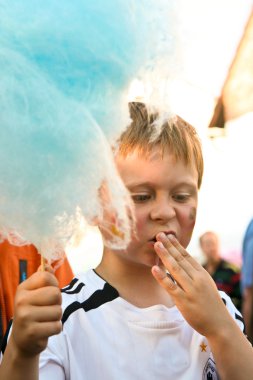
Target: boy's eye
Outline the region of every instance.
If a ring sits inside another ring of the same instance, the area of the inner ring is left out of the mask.
[[[148,194],[134,194],[133,193],[132,198],[135,203],[139,203],[144,202],[150,199],[152,197]]]
[[[184,202],[188,200],[190,196],[190,194],[188,193],[182,193],[178,194],[175,194],[173,197],[173,199],[179,202]]]

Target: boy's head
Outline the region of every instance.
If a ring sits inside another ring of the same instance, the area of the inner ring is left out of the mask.
[[[194,128],[177,116],[162,121],[159,115],[155,113],[148,113],[147,108],[142,103],[131,103],[130,108],[132,122],[120,138],[114,151],[116,164],[120,175],[133,200],[136,225],[135,233],[130,244],[124,252],[124,258],[129,257],[136,262],[153,266],[157,259],[154,249],[154,242],[158,233],[174,234],[181,244],[185,247],[189,244],[194,226],[198,200],[198,189],[201,183],[203,171],[203,161],[200,142]]]
[[[174,116],[163,121],[157,112],[149,112],[144,103],[134,102],[129,104],[130,115],[132,122],[119,139],[116,154],[125,157],[135,151],[144,156],[148,156],[153,149],[158,147],[162,155],[167,151],[175,157],[176,161],[181,160],[187,165],[193,165],[197,169],[198,175],[198,189],[201,186],[203,173],[203,158],[201,144],[198,136],[194,128],[188,123],[178,116]]]

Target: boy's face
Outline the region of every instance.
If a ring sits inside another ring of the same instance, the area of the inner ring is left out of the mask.
[[[148,157],[141,156],[134,152],[126,157],[116,156],[116,163],[120,174],[126,186],[130,192],[135,205],[136,227],[136,234],[126,251],[121,253],[133,261],[151,266],[157,263],[157,256],[154,250],[155,237],[158,232],[173,233],[182,245],[186,248],[190,241],[195,222],[196,213],[198,198],[198,174],[196,168],[192,166],[186,166],[181,160],[176,161],[172,155],[166,152],[162,158],[158,147],[151,152]]]

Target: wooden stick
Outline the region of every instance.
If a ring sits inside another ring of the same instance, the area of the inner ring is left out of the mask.
[[[46,260],[41,254],[41,271],[45,271],[46,261]]]

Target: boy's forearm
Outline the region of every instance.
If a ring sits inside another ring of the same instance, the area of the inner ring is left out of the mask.
[[[10,340],[6,348],[5,354],[4,354],[2,362],[0,366],[0,380],[39,380],[39,355],[31,356],[24,355],[18,351],[15,345],[12,340],[12,337],[10,337]]]
[[[221,380],[250,380],[253,376],[253,350],[248,340],[242,333],[238,326],[232,320],[231,323],[222,331],[218,334],[212,337],[208,337],[208,339],[217,367],[219,375]]]

